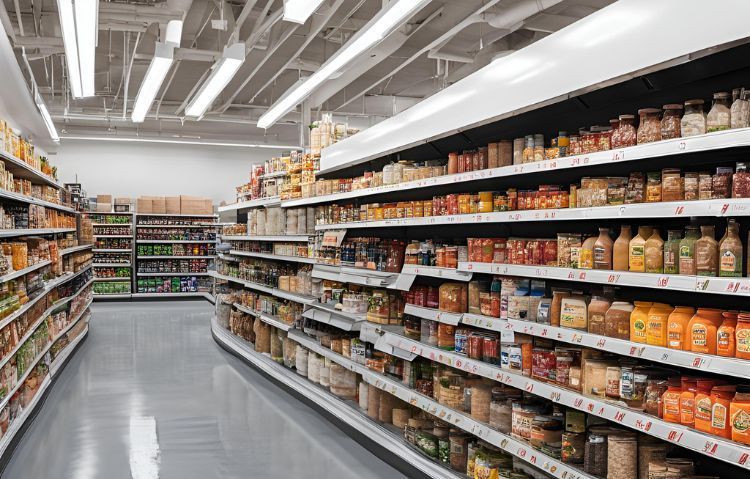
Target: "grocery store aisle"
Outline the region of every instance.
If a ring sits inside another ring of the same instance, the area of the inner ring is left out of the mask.
[[[63,372],[39,414],[13,456],[2,478],[71,479],[194,479],[265,477],[326,477],[395,478],[401,475],[317,414],[232,355],[221,350],[212,339],[209,324],[214,308],[205,301],[166,302],[98,303],[93,306],[90,335]]]

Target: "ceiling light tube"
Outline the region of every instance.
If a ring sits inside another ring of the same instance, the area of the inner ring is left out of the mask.
[[[273,104],[258,121],[258,128],[267,128],[273,125],[284,115],[310,95],[316,88],[343,68],[354,59],[384,39],[390,32],[420,9],[431,0],[392,0],[390,4],[383,9],[348,42],[341,48],[313,74],[303,82],[292,88]]]
[[[81,96],[88,97],[95,95],[95,53],[97,41],[98,27],[98,0],[75,0],[74,7],[76,36],[78,51],[78,58],[80,70],[81,92]]]
[[[45,104],[37,92],[34,96],[35,104],[39,110],[46,127],[50,135],[50,138],[55,142],[59,142],[60,138],[54,125],[53,121]]]
[[[82,89],[79,62],[79,57],[75,26],[75,17],[72,0],[59,0],[57,1],[64,48],[68,73],[68,79],[73,98],[82,98]]]
[[[245,57],[245,43],[236,43],[225,48],[222,59],[215,64],[212,72],[191,100],[185,110],[187,117],[199,118],[202,117],[208,108],[223,90],[236,73],[244,61]]]
[[[146,137],[127,137],[105,136],[65,136],[61,139],[65,141],[71,140],[90,141],[132,142],[139,143],[158,143],[184,145],[194,145],[213,146],[230,147],[253,148],[262,148],[288,150],[300,149],[299,145],[278,145],[258,143],[243,143],[225,142],[208,140],[204,141],[200,140],[189,140]]]
[[[165,78],[168,73],[173,62],[173,57],[174,47],[166,44],[157,42],[154,57],[153,57],[139,89],[131,115],[132,121],[138,123],[143,122]]]
[[[285,21],[304,24],[307,20],[318,8],[322,4],[323,0],[284,0],[284,7],[283,20]]]

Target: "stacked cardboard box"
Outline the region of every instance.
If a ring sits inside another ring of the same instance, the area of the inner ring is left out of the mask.
[[[181,195],[181,196],[162,197],[148,196],[142,196],[137,199],[136,212],[142,214],[172,214],[195,215],[208,215],[213,214],[213,207],[212,200],[206,198]]]
[[[112,206],[113,203],[111,195],[97,195],[97,207],[96,211],[103,213],[108,213],[113,211]]]

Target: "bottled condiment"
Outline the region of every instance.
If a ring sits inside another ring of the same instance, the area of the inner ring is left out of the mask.
[[[679,242],[679,274],[684,275],[696,275],[695,248],[695,243],[700,238],[699,229],[695,226],[687,226],[685,237]]]
[[[611,305],[611,301],[607,298],[603,296],[592,296],[591,300],[588,306],[588,324],[587,329],[589,333],[601,335],[606,335],[606,314]]]
[[[735,171],[732,177],[732,198],[750,198],[750,171],[748,171],[748,165],[744,162],[738,162],[736,165]]]
[[[712,408],[711,391],[715,384],[715,381],[710,379],[698,379],[697,382],[694,403],[694,426],[697,430],[709,433],[711,432],[711,422]]]
[[[723,320],[721,325],[717,331],[717,355],[725,357],[734,357],[736,353],[735,333],[737,324],[738,313],[734,311],[724,311],[722,314]]]
[[[454,152],[453,153],[449,153],[448,158],[448,173],[449,175],[458,173],[458,153]]]
[[[730,96],[728,92],[718,92],[713,95],[713,104],[706,118],[706,126],[707,132],[712,132],[730,129],[731,118],[730,120],[731,113]]]
[[[635,306],[630,316],[630,341],[640,343],[646,343],[646,333],[649,309],[656,303],[640,301],[634,301]]]
[[[676,306],[668,318],[667,337],[667,347],[679,350],[690,350],[689,346],[689,342],[687,338],[688,325],[695,314],[694,308],[686,306]]]
[[[719,248],[718,243],[715,238],[715,227],[712,225],[701,226],[702,237],[695,242],[695,256],[696,274],[700,276],[718,276],[719,264]]]
[[[683,376],[681,380],[680,409],[680,424],[690,427],[693,427],[694,423],[695,401],[695,394],[697,390],[697,378],[687,376]]]
[[[613,250],[612,269],[616,271],[628,271],[629,267],[629,245],[632,238],[631,228],[630,225],[621,225],[621,229],[620,234],[614,243]]]
[[[564,298],[570,297],[572,291],[564,289],[553,288],[552,292],[553,296],[551,305],[550,310],[550,325],[555,326],[560,326],[560,318],[562,306],[562,302]]]
[[[653,232],[652,226],[640,226],[638,230],[638,234],[629,242],[629,271],[634,272],[645,272],[645,245],[647,238],[649,238]]]
[[[681,382],[679,377],[670,377],[668,380],[668,389],[662,396],[662,403],[663,419],[668,422],[675,423],[680,423],[680,398],[682,391]]]
[[[735,336],[736,357],[743,359],[750,359],[750,313],[743,312],[738,315]]]
[[[667,240],[664,244],[664,254],[663,265],[664,273],[669,274],[677,274],[679,270],[679,247],[682,236],[682,231],[678,230],[668,230]]]
[[[734,219],[730,219],[724,236],[719,243],[719,276],[724,277],[737,277],[742,276],[743,248],[742,243],[739,237],[739,225]]]
[[[599,228],[599,236],[596,240],[593,250],[594,262],[594,269],[612,270],[613,252],[613,242],[609,234],[609,228]]]
[[[665,347],[667,344],[668,319],[674,309],[671,306],[655,303],[649,311],[646,328],[646,343],[652,345]]]
[[[739,385],[736,389],[736,393],[730,405],[729,414],[731,429],[731,439],[742,444],[750,444],[750,385]]]
[[[717,331],[722,322],[722,311],[717,309],[703,308],[698,308],[696,313],[688,325],[689,350],[697,353],[716,354],[717,348]]]
[[[635,116],[627,114],[627,115],[619,115],[619,123],[617,129],[613,131],[611,139],[611,148],[619,148],[636,145],[637,143],[637,131],[634,124]]]
[[[605,335],[609,337],[628,340],[630,337],[630,318],[635,305],[625,302],[615,301],[612,304],[605,314]]]
[[[682,137],[686,137],[704,134],[706,133],[706,117],[703,108],[704,101],[701,99],[697,99],[693,100],[689,100],[685,102],[685,112],[681,121],[681,133]]]
[[[750,101],[748,101],[748,93],[744,89],[737,89],[733,90],[733,102],[730,111],[730,128],[743,128],[750,127]]]
[[[645,258],[645,272],[650,273],[663,273],[664,246],[664,242],[660,235],[659,230],[655,228],[652,234],[645,243],[645,248],[644,252]]]
[[[579,257],[579,269],[594,269],[594,247],[597,241],[598,237],[588,237],[582,244]]]
[[[588,312],[585,298],[581,295],[574,295],[562,299],[560,317],[560,326],[574,329],[587,330]]]
[[[711,391],[711,401],[712,405],[711,422],[711,434],[720,437],[727,438],[731,438],[731,428],[729,420],[729,413],[731,402],[735,395],[736,386],[732,385],[719,385],[713,387]]]
[[[639,125],[637,131],[637,143],[639,144],[657,141],[661,140],[661,122],[659,117],[661,110],[657,108],[646,108],[638,110],[639,120]]]
[[[660,126],[661,128],[661,139],[665,140],[669,139],[678,138],[681,136],[680,124],[683,106],[680,104],[668,104],[663,106],[664,113],[662,117]]]

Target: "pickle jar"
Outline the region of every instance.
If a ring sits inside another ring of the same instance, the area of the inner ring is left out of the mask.
[[[706,133],[706,116],[703,110],[704,101],[701,99],[694,99],[685,102],[685,112],[681,121],[681,136],[686,137],[704,134]]]
[[[718,92],[713,95],[713,102],[712,107],[707,116],[706,121],[706,128],[707,132],[712,132],[725,130],[730,128],[730,94],[727,92]]]

